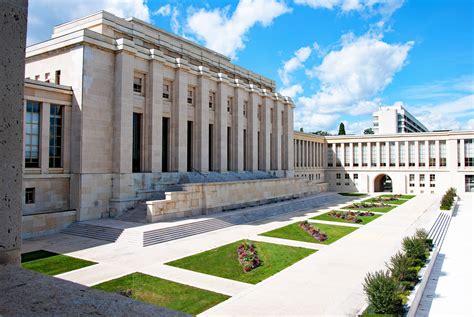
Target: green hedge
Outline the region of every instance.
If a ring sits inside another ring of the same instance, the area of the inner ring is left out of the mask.
[[[450,210],[454,202],[454,200],[457,194],[456,193],[456,189],[452,187],[447,190],[447,191],[443,196],[440,203],[440,209],[443,210]]]

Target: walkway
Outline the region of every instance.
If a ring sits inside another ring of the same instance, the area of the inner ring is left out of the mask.
[[[469,194],[462,197],[458,210],[453,217],[444,242],[441,249],[426,288],[421,302],[417,312],[417,316],[474,316],[473,301],[473,251],[474,245],[472,232],[473,228],[474,196]]]

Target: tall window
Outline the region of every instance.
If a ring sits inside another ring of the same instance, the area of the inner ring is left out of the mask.
[[[345,162],[344,166],[350,166],[350,149],[349,144],[345,144],[344,151],[344,158]]]
[[[409,147],[408,151],[409,157],[409,166],[411,167],[415,166],[415,146],[414,142],[409,142]]]
[[[353,147],[353,165],[355,166],[359,166],[359,148],[358,144],[354,144]]]
[[[389,165],[391,166],[395,166],[396,154],[396,147],[395,142],[390,142],[389,145],[389,152],[390,150],[389,157]]]
[[[167,81],[166,80],[163,84],[163,90],[162,97],[167,100],[171,100],[171,83]]]
[[[386,152],[386,144],[385,142],[381,142],[380,145],[380,162],[381,166],[386,166],[386,159],[387,161]]]
[[[215,106],[216,95],[215,92],[210,92],[209,95],[209,109],[214,110]]]
[[[246,117],[247,117],[248,105],[248,101],[244,101],[243,104],[243,116]]]
[[[228,113],[232,113],[233,99],[232,97],[228,97],[227,100],[227,111]]]
[[[441,167],[445,167],[447,166],[446,151],[446,141],[440,141],[439,146],[440,165]]]
[[[49,151],[49,168],[60,168],[62,165],[62,128],[63,114],[63,110],[62,106],[52,104],[50,108],[50,128]]]
[[[405,166],[406,155],[405,146],[406,148],[405,142],[400,142],[399,145],[399,166]]]
[[[362,146],[362,166],[367,166],[368,164],[368,148],[367,143],[364,143]]]
[[[258,109],[257,116],[258,120],[261,121],[262,111],[262,105],[258,105]]]
[[[371,143],[371,166],[373,167],[377,166],[377,150],[376,143]]]
[[[32,101],[27,101],[26,110],[26,119],[25,126],[26,132],[25,137],[25,168],[35,168],[39,167],[39,147],[40,125],[40,103]]]
[[[467,139],[465,140],[464,141],[464,157],[465,165],[466,167],[470,167],[474,166],[474,146],[473,139]]]
[[[137,94],[142,95],[143,93],[143,78],[136,76],[134,77],[133,86],[133,92]]]
[[[333,157],[334,155],[333,150],[333,146],[332,144],[328,144],[327,159],[328,160],[327,163],[328,167],[332,167],[333,165]]]
[[[188,87],[187,96],[187,104],[193,106],[194,104],[194,94],[195,96],[194,91],[195,91],[194,87]]]
[[[436,147],[435,141],[430,141],[429,144],[429,150],[428,148],[429,156],[429,166],[431,167],[436,166]]]
[[[419,166],[425,166],[426,156],[425,150],[426,151],[425,147],[425,143],[422,141],[423,142],[419,142]]]

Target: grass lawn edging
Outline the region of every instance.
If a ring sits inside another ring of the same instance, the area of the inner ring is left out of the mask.
[[[21,267],[44,274],[52,276],[61,274],[79,269],[97,264],[96,262],[81,259],[44,250],[38,250],[26,253],[21,255]]]
[[[249,241],[247,242],[255,245],[261,265],[252,269],[251,271],[245,272],[238,259],[237,249],[245,240],[240,240],[235,242],[166,263],[168,265],[197,272],[234,280],[245,283],[256,284],[274,275],[317,251],[317,250],[258,241]]]

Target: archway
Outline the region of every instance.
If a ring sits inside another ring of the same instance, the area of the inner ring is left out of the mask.
[[[388,175],[384,174],[381,174],[377,176],[374,181],[374,192],[392,192],[392,180]]]

